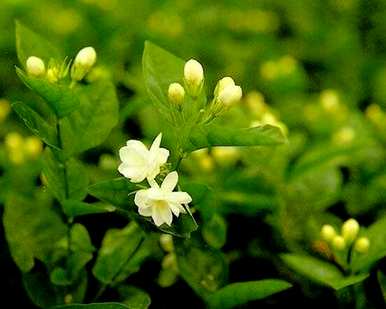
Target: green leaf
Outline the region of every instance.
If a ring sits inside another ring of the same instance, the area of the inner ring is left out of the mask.
[[[213,247],[218,249],[222,247],[225,243],[226,241],[226,237],[227,227],[226,222],[223,217],[217,214],[214,214],[211,219],[207,222],[205,222],[203,226],[202,233],[203,237],[207,243]]]
[[[236,306],[244,304],[250,301],[259,300],[267,297],[271,295],[282,291],[287,289],[291,287],[292,285],[286,281],[274,279],[265,279],[265,280],[245,282],[233,283],[226,286],[222,288],[209,297],[208,300],[209,306],[212,308],[232,308]]]
[[[52,309],[131,309],[128,306],[120,303],[112,302],[108,302],[110,303],[101,303],[81,304],[77,304],[58,306],[56,306]]]
[[[93,204],[78,201],[70,200],[65,200],[62,205],[64,213],[69,217],[76,217],[85,215],[103,213],[109,212],[113,212],[117,209],[115,207],[105,203],[91,203]]]
[[[107,231],[102,242],[102,245],[98,253],[97,259],[92,271],[94,275],[97,279],[105,284],[111,284],[119,274],[125,265],[134,255],[143,241],[144,235],[142,231],[136,223],[132,222],[123,229],[111,229]]]
[[[57,135],[56,128],[52,126],[48,123],[36,112],[27,105],[21,102],[16,102],[11,104],[13,108],[18,115],[24,122],[27,127],[36,135],[38,136],[48,145],[55,148],[59,148],[58,140]]]
[[[71,158],[64,163],[58,161],[52,151],[47,147],[44,153],[43,169],[43,173],[47,181],[47,186],[54,196],[61,202],[63,202],[68,199],[77,200],[82,200],[87,194],[88,179],[87,175],[87,171],[84,166],[80,162],[73,158]]]
[[[186,146],[186,151],[192,151],[203,148],[217,146],[249,146],[272,145],[278,145],[284,143],[286,140],[280,129],[271,125],[267,125],[258,127],[241,129],[229,128],[224,126],[206,125],[207,126],[196,127],[191,133],[189,142]]]
[[[68,115],[76,109],[80,103],[77,92],[66,84],[54,83],[49,82],[47,79],[42,78],[38,78],[26,75],[20,68],[16,68],[16,72],[19,77],[27,86],[33,90],[47,102],[50,107],[55,113],[60,118],[64,117]]]
[[[28,28],[18,21],[16,21],[16,43],[17,55],[19,60],[24,68],[26,64],[26,60],[31,56],[35,56],[41,58],[47,64],[51,58],[57,59],[61,59],[61,54],[57,48],[45,39]]]
[[[110,81],[102,80],[86,86],[80,86],[76,88],[76,94],[79,98],[80,102],[79,107],[67,117],[60,120],[61,130],[62,145],[65,152],[68,156],[73,155],[94,147],[104,142],[112,130],[118,122],[118,102],[114,86]]]
[[[345,277],[342,273],[338,268],[331,264],[310,256],[305,255],[289,254],[282,254],[281,257],[286,264],[300,274],[301,274],[318,283],[331,287],[336,290],[338,290],[357,283],[362,281],[369,276],[366,274],[354,275]]]
[[[48,205],[24,198],[20,196],[10,195],[6,202],[3,218],[3,222],[7,241],[13,258],[18,267],[24,272],[27,272],[33,268],[34,264],[34,257],[44,262],[49,262],[50,255],[54,249],[54,245],[62,238],[66,236],[67,230],[66,226],[61,220],[58,214]]]
[[[200,241],[192,238],[193,239],[175,239],[174,245],[177,258],[178,268],[182,277],[198,295],[205,299],[211,294],[220,288],[225,283],[228,274],[228,270],[226,262],[221,252],[213,249],[205,245]]]
[[[377,261],[386,256],[386,216],[383,216],[369,227],[361,236],[367,236],[370,241],[370,246],[368,252],[364,254],[356,253],[354,250],[354,255],[352,263],[352,267],[353,271],[368,271]]]
[[[83,302],[87,288],[87,275],[86,271],[82,271],[79,277],[79,280],[72,285],[63,287],[59,286],[53,286],[48,277],[44,272],[38,271],[34,271],[23,274],[23,285],[29,297],[35,305],[41,308],[50,308],[56,305],[60,305],[64,303],[66,299],[71,298],[71,302],[79,303]]]
[[[127,308],[134,309],[146,309],[150,306],[151,302],[151,299],[148,293],[134,286],[123,285],[118,288],[118,291],[121,296],[123,300],[123,303],[129,307]]]

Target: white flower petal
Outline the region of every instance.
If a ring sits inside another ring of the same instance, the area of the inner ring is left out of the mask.
[[[178,181],[178,173],[175,171],[173,171],[166,176],[161,185],[161,189],[164,191],[168,192],[172,192],[176,186]]]
[[[152,216],[152,207],[151,206],[147,207],[139,208],[138,211],[140,215],[145,216],[147,217]]]
[[[143,181],[146,177],[146,170],[143,166],[135,167],[128,165],[130,164],[125,163],[121,163],[118,168],[118,170],[124,177],[128,178],[133,182],[137,183]]]
[[[164,203],[164,205],[161,205],[159,204],[152,207],[152,216],[154,223],[158,226],[163,225],[161,224],[165,223],[170,226],[172,222],[172,213],[170,209],[167,204],[168,203]]]
[[[170,153],[169,150],[168,150],[164,148],[159,148],[157,152],[157,154],[156,161],[160,163],[161,165],[166,163]]]
[[[188,193],[184,192],[170,192],[168,196],[168,200],[173,203],[183,204],[187,204],[191,202],[192,200],[191,196]]]
[[[148,152],[148,150],[146,146],[140,141],[136,140],[128,140],[127,142],[127,146],[135,150],[140,154],[144,156],[146,156]]]
[[[145,189],[137,191],[135,195],[134,202],[138,207],[139,208],[145,208],[149,207],[149,200],[148,193],[148,189]]]
[[[157,137],[154,140],[151,146],[150,151],[150,152],[154,152],[158,150],[161,143],[162,135],[162,133],[159,133]]]
[[[186,213],[186,211],[182,205],[177,203],[170,203],[169,201],[169,206],[171,210],[176,217],[178,217],[180,213]]]

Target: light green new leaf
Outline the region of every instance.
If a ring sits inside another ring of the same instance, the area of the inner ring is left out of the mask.
[[[28,28],[18,21],[16,21],[16,43],[17,55],[19,60],[23,67],[25,67],[27,58],[31,56],[35,56],[41,58],[47,65],[51,58],[58,60],[62,58],[60,51],[53,45],[44,38]]]
[[[109,284],[113,282],[127,262],[132,258],[142,242],[144,237],[143,231],[138,226],[135,222],[131,222],[128,226],[123,229],[111,229],[107,231],[102,242],[102,245],[98,253],[97,259],[92,271],[95,277],[100,281],[106,284]]]
[[[367,236],[370,241],[370,246],[368,252],[364,254],[354,252],[352,264],[353,271],[367,271],[380,259],[386,256],[386,216],[384,216],[371,225],[368,229],[363,236]]]
[[[76,217],[85,215],[102,213],[111,212],[115,211],[117,209],[115,207],[105,203],[91,203],[93,204],[78,201],[70,200],[66,200],[62,205],[63,210],[65,214],[69,217]]]
[[[131,309],[128,306],[120,303],[112,302],[108,302],[110,303],[101,303],[81,304],[74,304],[70,305],[56,306],[51,309]]]
[[[146,309],[150,306],[151,302],[151,299],[148,293],[134,286],[123,285],[118,288],[118,291],[121,296],[123,300],[123,303],[129,307],[127,308],[134,309]]]
[[[71,158],[64,163],[58,161],[50,149],[47,147],[44,153],[43,168],[43,173],[47,181],[47,186],[54,196],[61,202],[63,202],[68,199],[77,200],[82,200],[87,194],[88,178],[86,169],[80,162],[73,158]]]
[[[111,82],[103,80],[84,86],[80,86],[76,88],[76,94],[79,98],[80,103],[77,109],[68,116],[60,120],[61,130],[62,145],[65,152],[68,156],[83,152],[100,144],[107,138],[111,130],[118,122],[118,102],[114,86]]]
[[[297,272],[305,276],[314,281],[327,286],[331,287],[336,290],[338,290],[357,283],[362,281],[368,277],[368,274],[364,274],[348,276],[344,276],[338,268],[331,264],[310,256],[305,255],[289,254],[282,254],[281,257],[286,264]]]
[[[10,195],[6,202],[3,220],[6,238],[13,258],[18,267],[24,272],[30,271],[34,265],[34,257],[44,262],[48,262],[50,255],[55,248],[55,243],[66,236],[67,228],[57,213],[47,205],[43,203],[37,203],[33,200],[29,200],[20,196]]]
[[[226,281],[228,273],[228,268],[224,257],[220,251],[211,248],[200,241],[192,238],[193,239],[175,239],[174,245],[177,258],[178,268],[182,277],[190,286],[194,291],[204,299],[207,299],[210,295],[221,287]]]
[[[38,136],[48,145],[55,148],[59,148],[58,140],[57,135],[56,128],[52,126],[48,123],[36,112],[27,105],[21,102],[16,102],[11,104],[13,108],[18,115],[24,122],[27,127],[36,135]]]
[[[220,309],[232,308],[236,306],[244,304],[250,301],[259,300],[267,297],[273,294],[280,292],[289,288],[293,285],[285,281],[276,279],[267,279],[263,280],[246,282],[232,283],[222,288],[209,297],[208,300],[209,307],[214,308],[222,308]]]
[[[53,83],[44,78],[38,78],[26,75],[20,68],[16,68],[16,72],[19,77],[27,86],[33,90],[40,96],[44,99],[57,116],[60,118],[64,117],[71,113],[77,108],[80,103],[77,93],[74,89],[70,88],[67,84]]]
[[[228,128],[224,126],[210,125],[204,125],[206,126],[197,127],[192,131],[189,140],[189,142],[186,146],[186,151],[192,151],[203,148],[217,146],[249,146],[272,145],[278,145],[284,143],[286,139],[279,128],[269,125],[251,128],[238,129],[232,128]]]

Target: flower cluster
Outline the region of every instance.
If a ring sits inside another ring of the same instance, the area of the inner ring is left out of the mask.
[[[185,63],[183,75],[184,86],[177,82],[171,83],[168,88],[168,98],[170,103],[181,108],[185,98],[186,93],[195,100],[198,97],[202,91],[204,82],[204,71],[202,65],[194,59],[190,59]],[[242,91],[241,87],[235,84],[234,80],[230,77],[225,77],[219,80],[214,91],[214,97],[208,107],[209,114],[208,119],[210,120],[219,115],[223,110],[228,108],[239,101],[242,96]]]
[[[178,175],[176,171],[171,171],[164,179],[160,186],[155,179],[161,170],[161,166],[165,164],[169,156],[169,150],[160,147],[162,136],[161,132],[155,139],[149,149],[140,141],[136,140],[131,140],[127,141],[127,145],[120,149],[119,154],[122,163],[118,166],[118,171],[132,182],[137,183],[147,180],[150,188],[140,190],[136,192],[134,201],[138,208],[139,215],[151,217],[156,225],[160,226],[165,223],[170,226],[173,219],[173,213],[177,218],[180,213],[186,213],[184,206],[191,202],[192,200],[189,194],[185,192],[173,192],[178,182]]]
[[[72,82],[76,82],[82,80],[90,71],[95,64],[97,57],[94,47],[85,47],[79,51],[74,60],[72,64],[66,60],[59,64],[51,58],[47,69],[45,63],[41,58],[34,56],[30,56],[26,61],[26,70],[29,76],[40,78],[46,77],[48,81],[52,83],[56,83],[57,81],[66,77],[70,70]],[[71,66],[71,72],[70,69],[70,64]]]
[[[355,219],[351,218],[344,222],[341,229],[341,235],[337,234],[333,226],[329,225],[324,225],[321,230],[321,237],[335,249],[341,251],[347,248],[349,249],[352,248],[359,253],[367,253],[370,245],[370,240],[366,237],[358,237],[360,227],[358,223]]]

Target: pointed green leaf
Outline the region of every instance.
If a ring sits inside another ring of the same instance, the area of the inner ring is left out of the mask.
[[[67,200],[62,204],[64,213],[69,217],[76,217],[85,215],[102,213],[111,212],[115,211],[117,209],[115,207],[105,203],[91,203],[93,204],[72,200]]]
[[[285,281],[276,279],[267,279],[263,280],[255,281],[233,283],[226,286],[222,288],[209,297],[208,301],[210,308],[220,308],[224,309],[229,308],[234,308],[235,306],[242,305],[250,301],[259,300],[267,297],[287,289],[291,287],[291,284]]]

